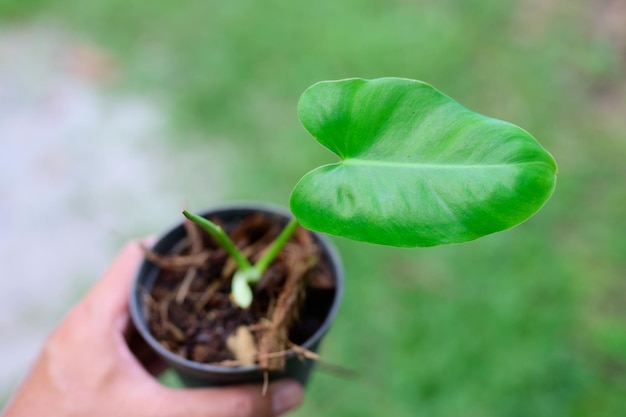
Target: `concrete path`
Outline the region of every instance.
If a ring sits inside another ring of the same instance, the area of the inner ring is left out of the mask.
[[[228,157],[228,148],[223,141],[207,141],[206,149],[195,148],[191,153],[171,148],[172,139],[165,138],[167,115],[147,98],[115,95],[104,88],[120,71],[103,50],[79,41],[58,29],[47,27],[13,27],[0,31],[0,261],[0,404],[24,374],[45,337],[71,306],[91,285],[123,242],[132,237],[158,232],[177,222],[180,207],[202,208],[223,198],[216,185],[223,187],[223,179],[219,177],[220,167]]]

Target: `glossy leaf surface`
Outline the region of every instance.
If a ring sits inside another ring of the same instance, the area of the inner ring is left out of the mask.
[[[291,209],[302,225],[307,228],[356,240],[395,246],[430,246],[467,241],[512,227],[527,219],[543,206],[554,190],[557,168],[552,156],[528,133],[517,126],[472,112],[428,84],[408,79],[385,78],[373,80],[353,79],[317,83],[306,90],[299,101],[298,114],[305,128],[323,145],[340,157],[340,162],[318,168],[305,175],[296,186],[291,197]]]

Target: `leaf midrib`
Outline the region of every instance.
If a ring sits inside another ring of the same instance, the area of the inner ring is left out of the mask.
[[[493,164],[470,164],[454,163],[444,164],[426,163],[422,162],[418,163],[410,162],[386,161],[380,161],[355,158],[346,158],[336,164],[341,165],[349,165],[372,166],[392,168],[428,169],[454,169],[458,168],[469,169],[485,169],[508,168],[535,165],[543,165],[549,168],[549,164],[539,161],[535,161]]]

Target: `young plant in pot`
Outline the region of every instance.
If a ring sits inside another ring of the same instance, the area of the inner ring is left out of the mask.
[[[424,82],[397,78],[372,79],[352,79],[320,82],[308,88],[299,99],[298,114],[303,125],[320,143],[340,157],[339,162],[317,168],[304,176],[296,185],[290,197],[290,214],[263,207],[222,208],[197,215],[184,211],[187,220],[164,236],[149,252],[141,268],[131,298],[131,314],[136,327],[152,348],[190,385],[216,385],[256,381],[284,376],[294,377],[305,383],[310,372],[317,345],[335,316],[343,290],[342,268],[334,249],[320,232],[365,242],[402,247],[422,247],[465,242],[518,225],[538,211],[554,192],[557,168],[553,157],[528,133],[515,125],[474,113]]]

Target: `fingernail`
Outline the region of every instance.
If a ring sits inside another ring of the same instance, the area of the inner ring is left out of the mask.
[[[302,387],[297,382],[290,380],[281,380],[273,384],[272,391],[272,404],[274,415],[277,416],[281,415],[297,407],[302,402],[303,394]]]

